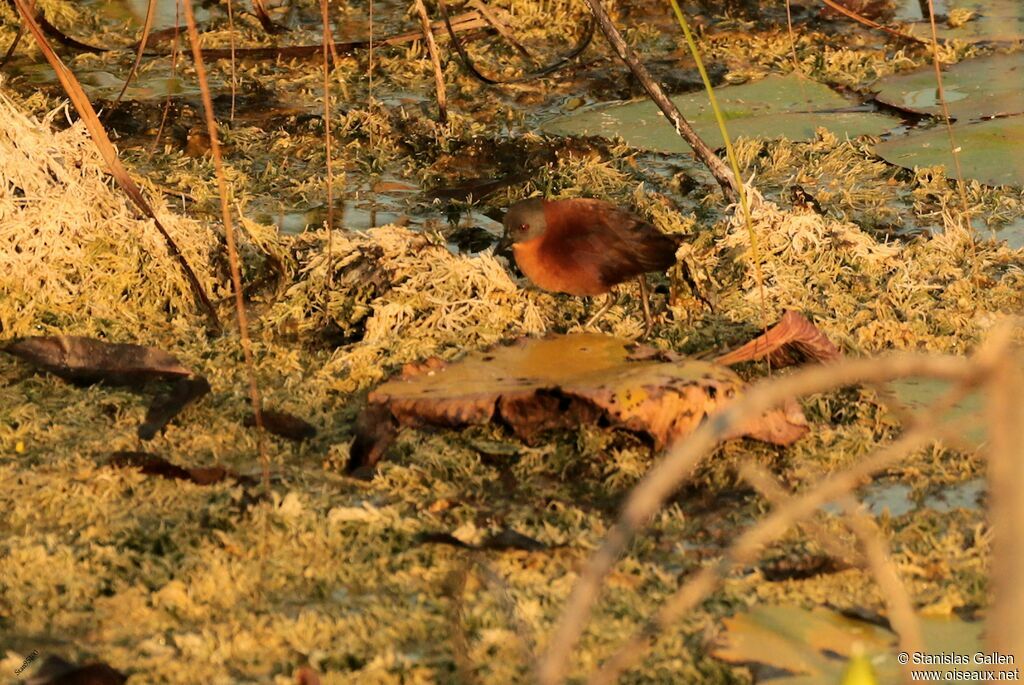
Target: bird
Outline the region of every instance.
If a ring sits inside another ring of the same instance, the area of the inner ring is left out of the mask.
[[[616,286],[633,278],[639,279],[645,322],[644,338],[649,334],[653,326],[649,307],[645,274],[649,272],[664,272],[676,263],[675,254],[681,242],[678,238],[665,234],[632,213],[606,201],[585,198],[552,200],[532,198],[513,203],[503,218],[505,234],[502,242],[511,245],[515,262],[524,275],[539,289],[579,296],[609,295],[607,301],[584,326],[592,326],[617,300],[614,290]]]

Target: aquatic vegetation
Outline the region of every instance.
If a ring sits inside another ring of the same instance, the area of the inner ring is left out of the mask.
[[[653,278],[655,325],[649,344],[661,354],[714,356],[761,334],[763,315],[745,220],[704,170],[682,156],[646,152],[615,142],[547,137],[539,124],[571,108],[639,94],[600,40],[561,76],[484,90],[455,60],[441,61],[450,99],[447,124],[435,122],[431,67],[419,41],[375,49],[372,73],[365,49],[343,56],[331,71],[337,224],[327,253],[322,75],[313,63],[296,60],[238,61],[236,119],[230,122],[227,62],[211,62],[211,81],[251,323],[254,375],[268,408],[306,422],[290,438],[268,433],[269,487],[263,485],[237,331],[209,336],[193,292],[152,222],[140,217],[113,184],[82,123],[69,121],[57,91],[29,67],[39,57],[30,40],[21,41],[0,95],[0,338],[68,334],[159,347],[209,383],[211,392],[186,407],[140,454],[136,431],[147,410],[129,390],[100,383],[79,389],[0,354],[0,667],[13,674],[35,650],[78,664],[101,661],[137,682],[294,682],[302,668],[314,668],[323,682],[528,682],[588,557],[605,539],[627,494],[662,458],[634,431],[587,422],[527,443],[495,423],[402,431],[369,481],[345,474],[360,413],[378,384],[431,356],[449,363],[518,338],[579,332],[590,304],[530,289],[493,249],[502,209],[527,196],[594,197],[620,204],[686,242],[679,252],[702,292],[694,293],[671,273]],[[957,192],[941,169],[904,170],[879,159],[872,137],[846,139],[819,129],[803,142],[749,137],[735,145],[759,242],[768,319],[798,309],[852,358],[894,350],[972,353],[1002,321],[1024,311],[1024,251],[963,228]],[[903,431],[905,407],[884,387],[862,386],[810,395],[799,403],[810,430],[786,449],[745,440],[720,445],[622,553],[573,657],[572,677],[583,677],[615,653],[694,574],[709,566],[774,503],[743,476],[756,463],[798,494],[857,464]],[[730,630],[724,619],[759,605],[797,604],[876,613],[887,606],[843,519],[825,512],[787,531],[760,557],[724,578],[720,591],[662,630],[628,678],[642,682],[748,683],[745,669],[713,658],[708,641]],[[885,492],[862,491],[888,544],[918,613],[974,620],[988,604],[993,543],[983,508],[967,494],[953,506],[932,505],[951,486],[980,483],[987,464],[976,444],[928,440],[868,487],[902,486],[902,500],[884,512]],[[194,93],[185,89],[170,103],[127,100],[106,114],[123,159],[227,323],[233,315],[215,178]],[[802,73],[822,83],[868,94],[875,79],[928,64],[928,49],[812,21],[796,34]],[[740,82],[791,71],[788,39],[758,3],[740,3],[727,18],[708,11],[698,19],[697,37],[715,81]],[[93,4],[39,0],[49,20],[82,40],[124,49],[66,57],[73,71],[125,74],[133,59],[130,20],[96,14]],[[490,5],[540,64],[571,49],[585,14],[583,2],[503,0]],[[680,84],[680,46],[666,7],[620,3],[612,8],[657,78]],[[235,39],[250,47],[319,42],[319,1],[266,3],[272,20],[292,27],[285,39],[269,34],[254,15],[238,10]],[[969,183],[964,187],[977,228],[1020,223],[1024,207],[1021,189]],[[530,68],[530,58],[494,35],[464,42],[486,73],[510,78]],[[636,339],[645,325],[637,290],[630,286],[598,327],[607,334]],[[484,199],[432,198],[416,189],[456,187],[475,179],[501,181]],[[334,6],[338,39],[366,38],[362,6]],[[221,11],[209,7],[203,45],[223,49],[232,39]],[[408,29],[403,6],[382,2],[378,37]],[[312,217],[305,231],[283,232],[272,221],[297,210]],[[941,58],[957,62],[987,47],[948,43]],[[14,38],[14,16],[0,3],[0,45]],[[167,63],[143,60],[140,78],[169,76]],[[735,369],[745,383],[768,374],[759,361]],[[378,209],[394,222],[357,232]],[[458,249],[455,235],[475,232],[474,249]],[[193,84],[192,66],[183,59],[178,78]]]

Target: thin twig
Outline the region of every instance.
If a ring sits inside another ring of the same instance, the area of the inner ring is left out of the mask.
[[[733,176],[738,182],[736,189],[750,243],[755,278],[759,293],[762,328],[766,336],[769,328],[766,296],[760,250],[758,237],[753,225],[749,198],[742,180],[738,158],[728,132],[725,117],[719,106],[715,93],[696,42],[685,16],[677,0],[669,0],[675,13],[704,85],[722,137]],[[768,369],[768,375],[771,375],[771,356],[766,358]]]
[[[179,35],[181,0],[175,0],[175,10],[176,8],[174,33],[171,52],[171,69],[172,79],[177,77],[178,59],[179,51],[180,47],[179,42]],[[155,153],[158,148],[159,143],[166,124],[172,98],[169,90],[165,97],[161,120],[151,148],[151,154]]]
[[[826,5],[832,9],[864,25],[874,29],[879,30],[902,39],[923,44],[928,44],[926,40],[910,34],[882,25],[867,18],[832,0],[820,0]]]
[[[888,544],[874,519],[865,512],[862,504],[850,495],[839,499],[846,514],[845,522],[858,538],[864,551],[868,566],[885,602],[890,622],[898,637],[900,651],[915,655],[925,650],[920,624],[915,613],[911,596],[892,559]],[[912,682],[911,668],[908,663],[902,667],[904,682]]]
[[[619,519],[599,549],[585,566],[569,598],[549,645],[538,666],[538,680],[543,685],[561,683],[568,667],[569,658],[583,631],[604,579],[637,530],[644,526],[712,448],[739,426],[786,400],[853,384],[884,381],[909,376],[928,376],[966,383],[981,379],[989,368],[980,356],[971,361],[953,356],[898,354],[889,357],[849,360],[832,365],[806,368],[785,377],[755,385],[742,397],[713,416],[685,440],[676,444],[630,493]]]
[[[490,85],[500,85],[526,82],[535,80],[553,73],[567,67],[580,55],[586,50],[592,40],[594,27],[594,22],[589,20],[582,30],[575,46],[568,53],[557,58],[549,64],[511,78],[496,78],[486,75],[478,68],[452,26],[445,0],[437,0],[437,5],[450,38],[451,45],[467,70],[472,76],[483,83]]]
[[[151,32],[155,16],[155,9],[157,0],[148,0],[147,8],[141,37],[133,64],[120,91],[112,104],[107,110],[107,116],[118,106],[131,82],[135,77],[142,60],[146,45]]]
[[[728,167],[700,137],[654,80],[646,68],[626,44],[603,7],[600,0],[587,0],[597,22],[605,36],[621,60],[627,65],[656,105],[672,124],[677,132],[692,148],[697,159],[705,165],[722,188],[723,192],[730,201],[735,201],[740,197],[739,180],[733,174]]]
[[[958,190],[964,216],[965,227],[969,232],[972,228],[969,204],[966,192],[958,146],[957,146],[945,94],[938,49],[938,39],[933,0],[927,0],[928,14],[932,37],[931,46],[932,58],[936,79],[936,91],[940,105],[949,141],[950,149],[953,158]]]
[[[250,336],[235,234],[229,202],[229,189],[224,171],[218,132],[205,67],[203,62],[198,32],[192,6],[192,0],[182,0],[192,54],[197,77],[217,180],[222,219],[224,227],[241,344],[248,377],[249,393],[256,426],[257,446],[262,468],[263,484],[268,497],[270,492],[270,479],[269,462],[265,446],[261,395],[256,379],[254,357]],[[264,534],[263,541],[265,546],[267,538]],[[265,548],[261,553],[261,559],[265,554]]]
[[[21,16],[24,24],[29,30],[77,111],[97,149],[117,183],[139,209],[151,219],[164,240],[171,257],[177,261],[194,293],[207,315],[209,330],[218,335],[222,329],[215,307],[183,254],[121,162],[114,147],[79,81],[63,62],[50,45],[26,0],[12,0]]]
[[[841,540],[814,519],[801,522],[800,527],[829,554],[852,566],[861,566],[865,560],[856,548],[846,544],[846,540]],[[774,477],[762,477],[767,471],[758,465],[750,465],[751,471],[746,464],[740,468],[740,477],[747,481],[759,494],[775,508],[782,506],[793,494]]]
[[[536,57],[522,44],[518,41],[510,29],[496,14],[497,8],[492,9],[486,3],[481,0],[471,0],[466,6],[478,11],[491,26],[517,51],[524,57],[536,65],[539,63]]]
[[[24,24],[20,24],[15,36],[0,62],[0,69],[4,69],[16,50],[24,33]]]
[[[891,623],[899,637],[901,650],[910,654],[922,651],[924,647],[919,624],[915,614],[910,596],[889,554],[888,545],[874,520],[862,510],[861,505],[850,495],[839,499],[846,513],[845,523],[859,540],[864,551],[864,561],[872,573],[886,603]],[[784,488],[773,474],[763,467],[755,463],[747,463],[740,468],[741,477],[778,508],[787,506],[793,495]],[[904,668],[904,677],[909,680],[909,670]],[[812,522],[806,521],[804,526]]]
[[[941,400],[932,405],[937,409],[927,412],[928,422],[908,431],[904,435],[846,471],[829,477],[808,492],[795,496],[745,532],[734,542],[719,561],[700,570],[663,604],[655,616],[640,630],[588,681],[588,685],[607,685],[617,682],[618,675],[636,661],[659,633],[713,592],[724,577],[734,569],[751,563],[759,557],[764,547],[781,537],[796,523],[810,516],[822,506],[854,490],[873,474],[890,467],[908,454],[932,442],[960,425],[939,427],[938,418],[943,410],[937,406],[945,403]],[[966,367],[960,381],[968,385],[976,380]]]
[[[323,42],[323,116],[325,132],[326,180],[326,195],[327,209],[326,224],[327,234],[325,287],[330,287],[332,282],[332,272],[334,211],[332,148],[331,115],[330,60],[327,46],[333,45],[333,34],[330,27],[329,4],[330,0],[320,0]]]
[[[990,383],[986,386],[988,399],[987,413],[990,442],[988,458],[989,521],[992,527],[992,554],[990,584],[992,599],[988,611],[986,635],[986,647],[995,652],[1016,657],[1017,663],[1008,668],[1019,668],[1021,656],[1024,652],[1024,581],[1024,499],[1019,491],[1024,481],[1024,405],[1020,396],[1024,383],[1024,359],[1017,348],[1011,353],[1003,355]]]
[[[235,117],[237,82],[236,57],[236,38],[234,26],[233,9],[233,0],[226,0],[228,21],[230,58],[230,95],[231,99],[229,121],[233,121]]]
[[[431,27],[430,17],[422,0],[415,0],[414,5],[421,21],[424,40],[433,66],[437,102],[439,112],[438,119],[441,124],[447,123],[446,89],[443,71],[440,61],[440,57]]]

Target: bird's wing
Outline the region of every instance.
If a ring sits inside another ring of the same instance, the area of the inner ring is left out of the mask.
[[[641,220],[630,213],[600,201],[590,200],[580,204],[576,214],[573,229],[567,232],[566,239],[567,252],[578,263],[596,265],[601,281],[609,287],[647,272],[664,271],[674,264],[678,242],[676,238],[662,233],[654,226]]]

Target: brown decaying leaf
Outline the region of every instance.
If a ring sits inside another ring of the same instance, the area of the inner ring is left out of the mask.
[[[319,675],[316,670],[309,666],[303,666],[295,671],[294,675],[296,685],[320,685],[321,681]]]
[[[355,437],[350,447],[347,471],[354,475],[364,475],[365,469],[371,469],[384,455],[396,436],[398,426],[390,410],[385,405],[370,403],[357,417],[354,429]]]
[[[257,483],[256,479],[238,474],[223,467],[218,466],[210,467],[193,467],[187,468],[176,465],[157,455],[145,452],[125,451],[119,451],[111,454],[107,464],[114,467],[125,468],[138,468],[144,475],[152,475],[173,480],[186,480],[198,485],[209,485],[219,483],[229,479],[233,480],[243,485],[253,485]]]
[[[96,662],[77,666],[57,656],[47,656],[34,676],[28,680],[28,685],[121,685],[127,681],[128,677],[104,663]]]
[[[178,263],[190,285],[194,294],[205,310],[212,331],[220,333],[221,327],[217,313],[205,290],[181,251],[118,158],[117,153],[79,81],[50,46],[27,0],[12,0],[21,15],[23,24],[28,27],[41,51],[54,70],[57,77],[85,125],[88,132],[113,177],[133,202],[145,215],[153,220],[155,226],[163,237],[169,253]]]
[[[0,350],[26,361],[66,380],[88,384],[102,381],[114,385],[140,386],[151,380],[174,380],[195,376],[191,370],[183,366],[176,357],[160,349],[133,344],[111,343],[81,336],[41,336],[17,339],[0,346]]]
[[[316,437],[317,432],[316,428],[303,419],[286,412],[268,409],[263,409],[261,413],[263,428],[274,435],[298,442]],[[256,427],[255,416],[250,412],[244,419],[244,426],[249,427]]]
[[[76,384],[85,385],[102,382],[110,385],[125,386],[138,390],[151,381],[168,381],[172,384],[168,392],[157,394],[152,400],[143,423],[138,427],[138,436],[143,440],[150,440],[189,404],[211,391],[208,381],[182,365],[176,357],[160,349],[132,344],[110,343],[86,337],[72,336],[44,336],[17,339],[0,346],[0,350]]]
[[[715,359],[717,363],[728,366],[742,362],[761,359],[767,356],[775,368],[810,362],[826,363],[839,359],[842,355],[836,346],[816,327],[800,313],[791,310],[785,312],[781,320],[765,333],[739,348],[720,356]]]
[[[187,405],[209,393],[211,388],[207,380],[202,377],[180,379],[172,383],[168,393],[156,395],[148,408],[144,421],[137,429],[138,437],[142,440],[147,441],[153,438],[169,424]]]
[[[434,188],[423,195],[429,200],[440,200],[466,202],[473,200],[482,200],[513,184],[521,182],[529,178],[527,173],[518,173],[495,179],[490,177],[469,179],[450,186]]]
[[[621,338],[591,333],[520,340],[508,346],[470,354],[461,361],[447,365],[435,362],[407,368],[402,377],[386,382],[370,394],[368,410],[375,418],[363,422],[369,433],[357,432],[348,469],[372,465],[383,452],[375,439],[390,439],[388,416],[401,426],[463,427],[496,421],[507,425],[519,438],[530,441],[544,431],[588,424],[611,425],[649,436],[657,449],[695,430],[705,418],[734,400],[744,389],[743,381],[729,368],[710,362],[681,358],[667,362],[656,359],[656,352]],[[744,435],[782,445],[792,443],[806,432],[807,425],[796,404],[771,412],[741,429],[734,437]]]

